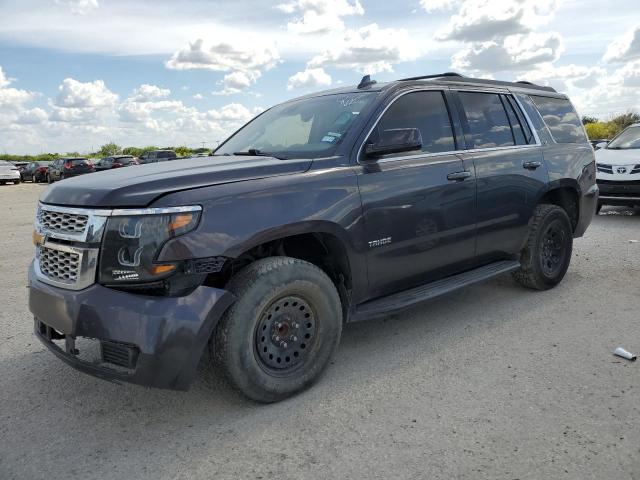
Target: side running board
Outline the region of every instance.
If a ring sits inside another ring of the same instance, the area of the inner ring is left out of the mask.
[[[487,280],[501,274],[513,271],[520,267],[519,261],[506,260],[492,263],[478,268],[429,283],[424,285],[360,304],[351,315],[349,321],[354,322],[378,318],[392,314],[414,305],[449,293],[464,287]]]

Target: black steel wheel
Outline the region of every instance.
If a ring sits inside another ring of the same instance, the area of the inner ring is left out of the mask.
[[[299,295],[282,297],[273,302],[262,314],[255,333],[255,346],[257,355],[263,368],[276,375],[286,375],[294,371],[308,359],[309,352],[313,350],[316,337],[316,321],[315,314],[309,303]]]
[[[568,233],[563,227],[560,219],[556,219],[548,225],[543,235],[539,254],[542,270],[546,276],[551,277],[557,276],[558,272],[564,267],[567,248],[567,244],[566,237]]]
[[[325,369],[339,342],[342,328],[342,307],[338,293],[332,281],[321,269],[310,263],[289,257],[270,257],[251,263],[232,278],[226,288],[235,295],[236,301],[227,311],[216,328],[210,344],[214,361],[221,367],[232,386],[251,399],[262,402],[279,401],[305,389],[315,381]]]
[[[521,266],[513,275],[516,281],[526,287],[539,290],[546,290],[554,287],[563,279],[569,266],[572,252],[573,231],[570,219],[565,210],[555,205],[542,204],[537,206],[532,221],[527,242],[521,253]]]

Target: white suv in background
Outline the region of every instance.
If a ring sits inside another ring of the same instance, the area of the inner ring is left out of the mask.
[[[604,205],[640,206],[640,123],[628,127],[610,141],[597,144],[595,153],[597,169],[597,182],[600,193],[598,205],[598,211]]]

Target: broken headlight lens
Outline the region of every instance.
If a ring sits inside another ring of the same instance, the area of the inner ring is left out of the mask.
[[[140,283],[157,281],[169,277],[177,271],[179,265],[174,263],[155,263],[162,246],[170,239],[196,229],[200,216],[201,207],[194,207],[180,207],[163,209],[133,210],[130,215],[126,210],[118,212],[109,218],[106,225],[101,249],[99,281],[104,284]]]

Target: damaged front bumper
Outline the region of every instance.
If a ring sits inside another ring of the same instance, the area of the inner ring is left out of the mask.
[[[78,292],[48,285],[38,280],[32,263],[29,269],[29,307],[34,316],[36,337],[60,359],[79,370],[110,381],[123,381],[153,387],[186,391],[195,378],[197,365],[212,332],[224,312],[233,301],[233,295],[224,290],[201,286],[188,295],[180,297],[154,297],[117,291],[95,284]]]

